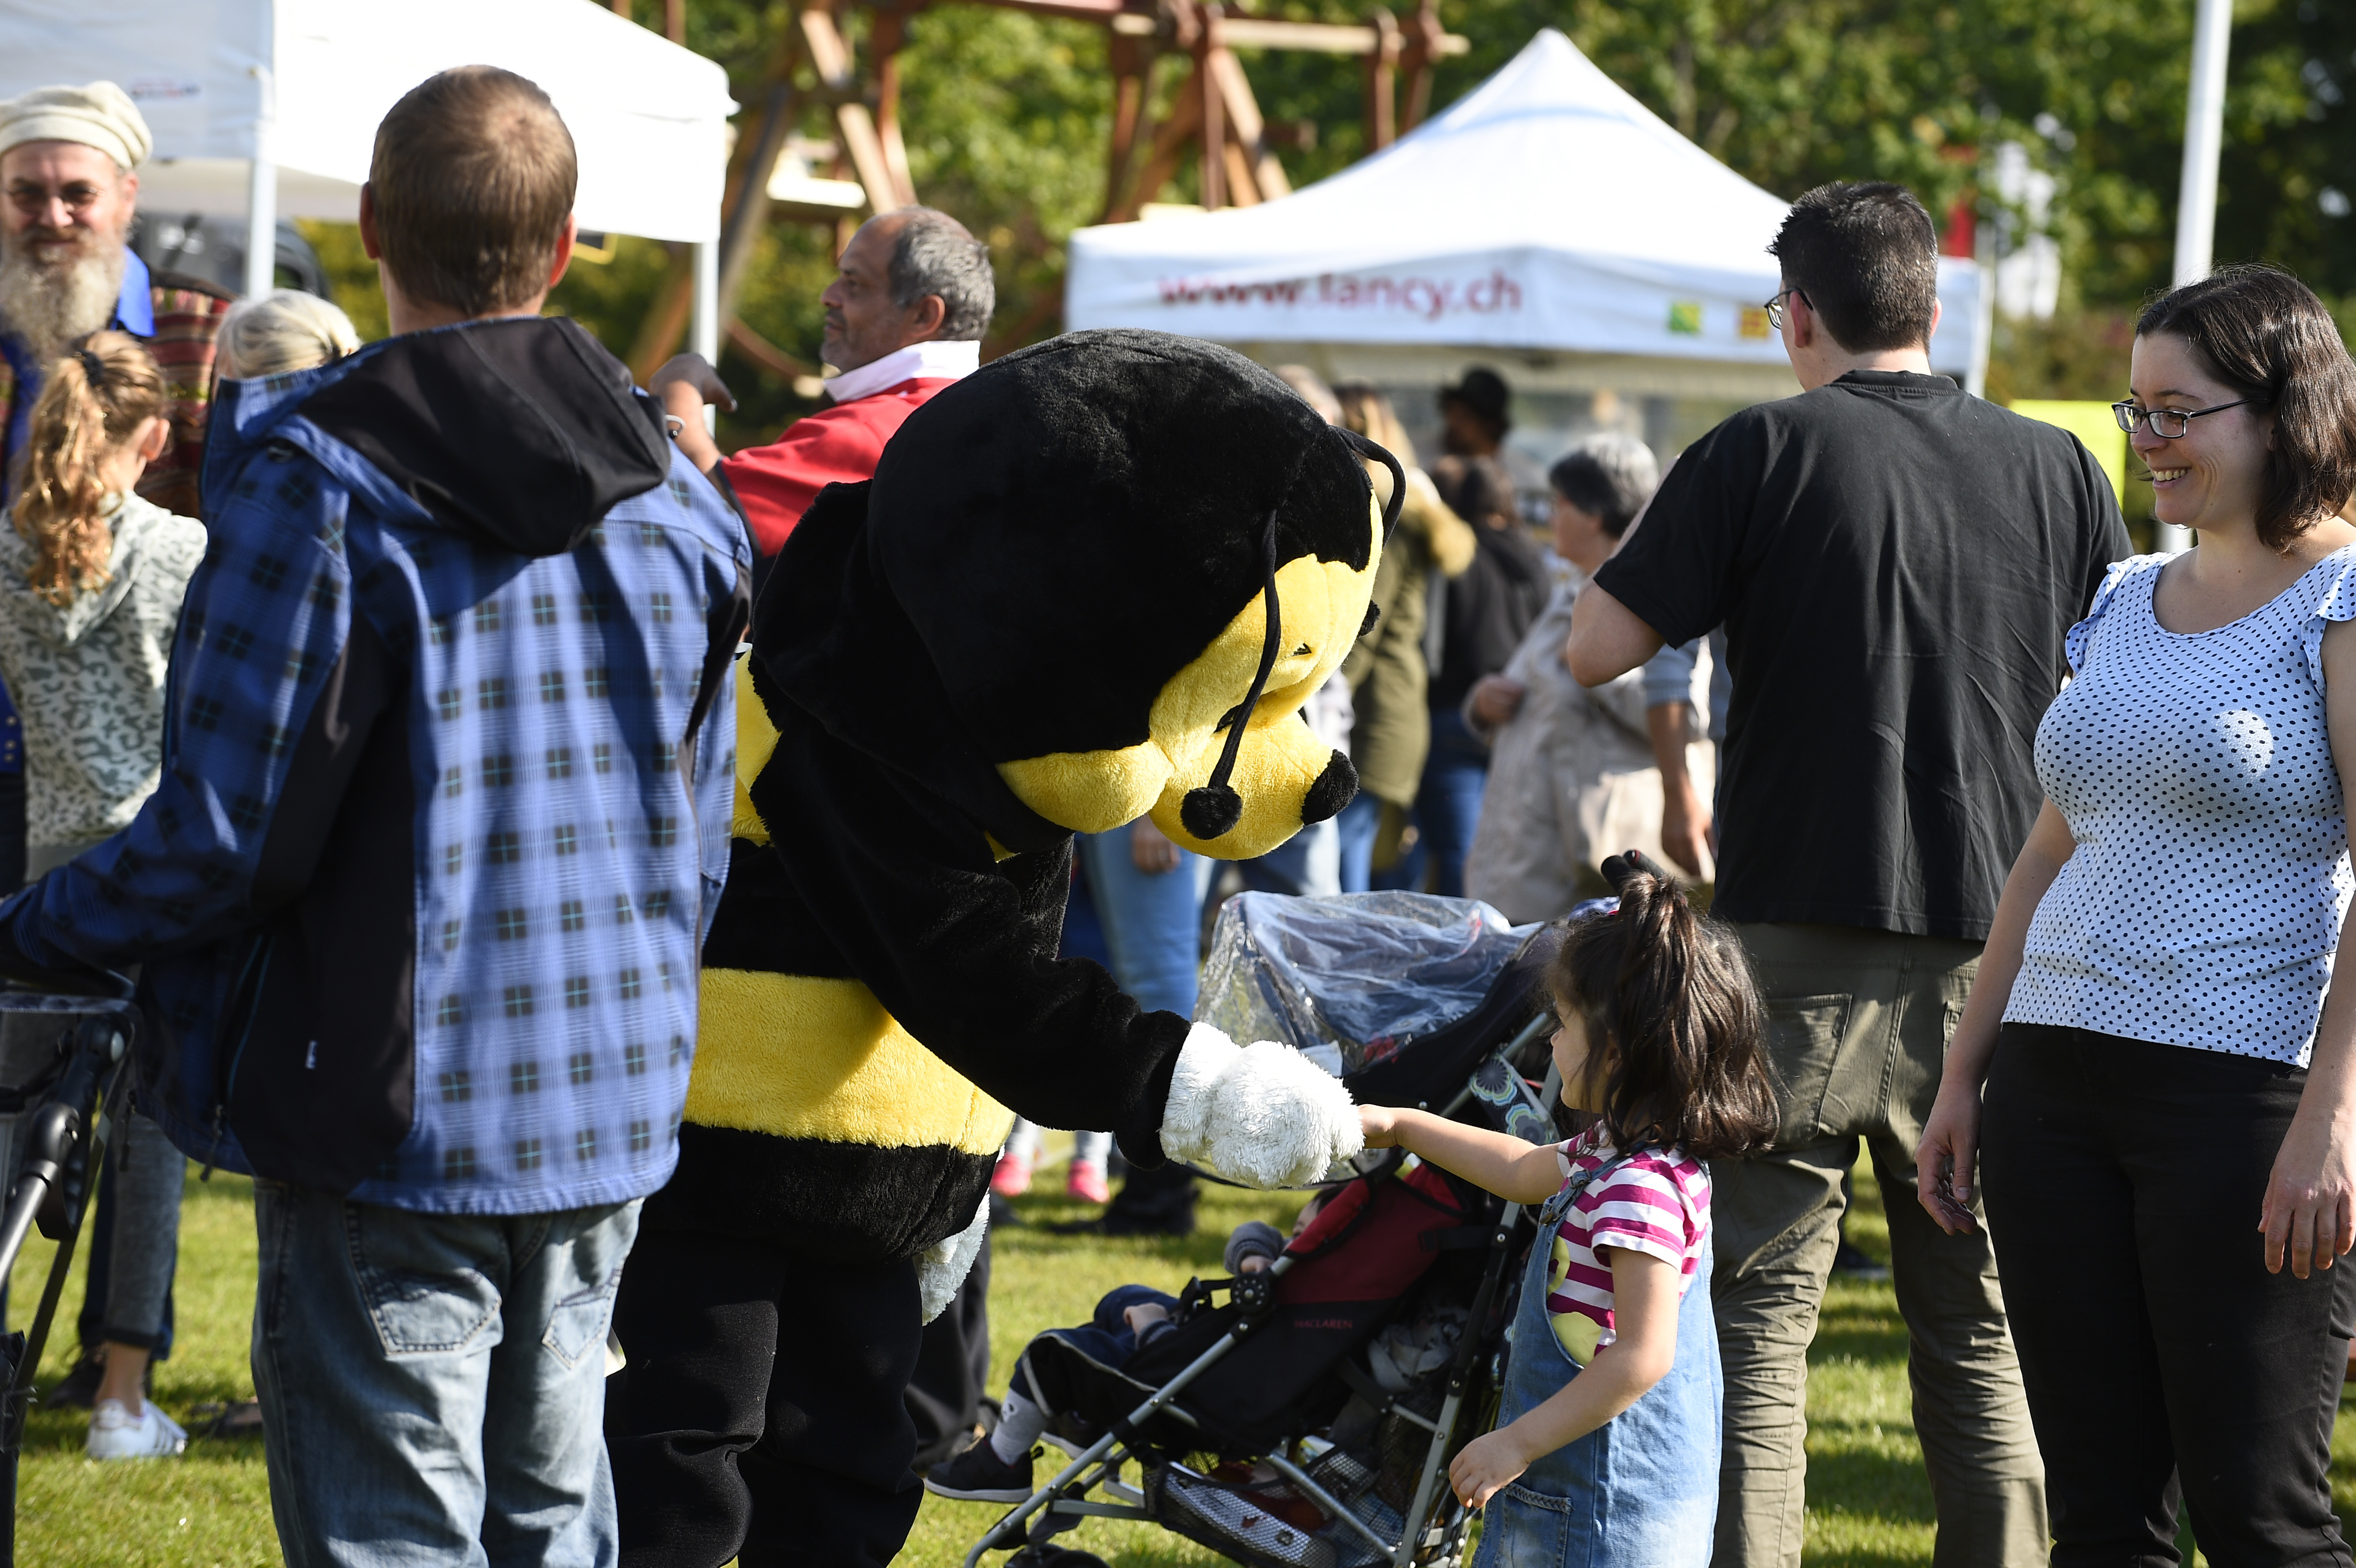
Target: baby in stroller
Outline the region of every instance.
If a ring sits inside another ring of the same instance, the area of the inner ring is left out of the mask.
[[[930,1493],[961,1500],[1019,1504],[1032,1494],[1034,1447],[1047,1429],[1049,1415],[1030,1381],[1028,1353],[1014,1371],[995,1427],[952,1459],[931,1468],[924,1483]],[[1032,1344],[1052,1338],[1082,1350],[1100,1365],[1120,1369],[1141,1349],[1174,1328],[1179,1298],[1144,1285],[1122,1285],[1100,1298],[1090,1324],[1044,1331]],[[1265,1273],[1284,1250],[1288,1237],[1264,1221],[1248,1221],[1230,1233],[1222,1258],[1228,1274],[1241,1277]],[[1318,1212],[1323,1198],[1312,1198],[1296,1220],[1292,1234],[1298,1236]]]

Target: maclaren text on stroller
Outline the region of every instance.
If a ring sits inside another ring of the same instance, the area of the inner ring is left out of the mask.
[[[1535,1226],[1530,1215],[1398,1150],[1370,1151],[1266,1274],[1188,1284],[1177,1325],[1116,1369],[1050,1332],[1026,1353],[1028,1381],[1052,1418],[1047,1436],[1071,1461],[982,1537],[965,1559],[974,1568],[990,1551],[1023,1551],[1009,1568],[1051,1554],[1050,1539],[1093,1516],[1151,1520],[1238,1562],[1270,1568],[1395,1568],[1454,1561],[1472,1517],[1444,1484],[1449,1460],[1494,1421],[1513,1295]],[[1250,1039],[1287,1040],[1336,1071],[1361,1103],[1430,1106],[1537,1141],[1554,1138],[1558,1090],[1545,1040],[1551,1009],[1540,983],[1553,948],[1551,930],[1513,927],[1480,903],[1397,892],[1301,898],[1245,892],[1222,908],[1197,1015]]]

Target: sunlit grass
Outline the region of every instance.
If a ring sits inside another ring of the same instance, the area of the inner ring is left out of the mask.
[[[48,1568],[241,1568],[279,1563],[260,1444],[196,1439],[181,1460],[93,1465],[80,1455],[86,1418],[80,1412],[34,1415],[20,1483],[18,1563]],[[1934,1535],[1931,1499],[1909,1413],[1905,1334],[1888,1285],[1841,1280],[1831,1285],[1811,1361],[1807,1563],[1831,1568],[1883,1568],[1930,1563]],[[1001,1389],[1029,1336],[1044,1328],[1084,1321],[1105,1289],[1135,1280],[1174,1288],[1193,1274],[1216,1274],[1225,1234],[1247,1217],[1289,1224],[1300,1198],[1206,1188],[1193,1237],[1115,1240],[1051,1235],[1049,1223],[1085,1216],[1086,1206],[1061,1196],[1060,1169],[1050,1166],[1018,1209],[1026,1224],[997,1232],[992,1301],[993,1389]],[[185,1424],[194,1404],[250,1394],[247,1352],[255,1252],[249,1183],[219,1176],[188,1185],[178,1289],[178,1347],[156,1375],[157,1401]],[[1090,1550],[1119,1568],[1206,1568],[1219,1558],[1151,1526],[1093,1520],[1059,1541]],[[913,1568],[953,1568],[1000,1509],[927,1498],[902,1562]],[[2334,1437],[2333,1495],[2343,1518],[2356,1514],[2356,1409],[2344,1401]],[[1860,1168],[1849,1237],[1886,1262],[1887,1233],[1869,1168]],[[51,1249],[35,1238],[11,1281],[12,1322],[19,1327],[36,1302]],[[43,1386],[53,1384],[70,1362],[70,1311],[80,1296],[79,1279],[68,1290],[65,1333],[45,1359]]]

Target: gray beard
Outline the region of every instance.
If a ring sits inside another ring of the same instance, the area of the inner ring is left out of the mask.
[[[46,264],[10,236],[0,235],[0,323],[24,343],[37,364],[53,364],[75,340],[107,326],[118,304],[126,257],[121,242],[94,241],[64,264]]]

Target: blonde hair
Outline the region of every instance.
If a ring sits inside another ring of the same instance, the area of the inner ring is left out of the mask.
[[[1389,451],[1407,468],[1417,466],[1417,460],[1411,442],[1388,399],[1370,381],[1353,379],[1337,383],[1332,390],[1341,406],[1343,425]]]
[[[142,343],[122,331],[101,331],[83,337],[52,367],[31,414],[22,489],[13,512],[16,529],[37,552],[27,576],[37,594],[55,605],[70,604],[79,591],[102,588],[110,581],[113,532],[107,519],[111,497],[102,472],[109,457],[136,437],[147,421],[164,414],[166,400],[164,377]]]
[[[355,328],[344,312],[328,301],[298,290],[278,289],[262,297],[236,303],[223,318],[216,338],[217,367],[222,379],[251,379],[286,374],[335,362],[362,347]]]

